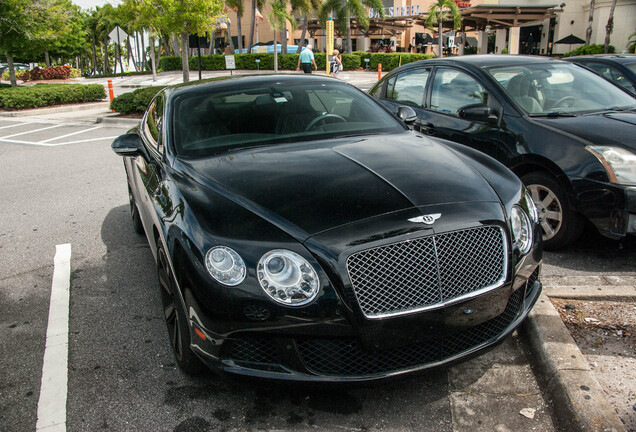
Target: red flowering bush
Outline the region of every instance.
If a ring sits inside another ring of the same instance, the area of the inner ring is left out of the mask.
[[[55,66],[48,68],[42,68],[36,67],[30,71],[26,71],[19,75],[19,79],[23,81],[33,80],[43,80],[64,79],[68,79],[71,74],[71,70],[70,66]]]

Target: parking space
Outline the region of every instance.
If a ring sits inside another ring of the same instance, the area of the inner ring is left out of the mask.
[[[68,125],[61,122],[54,123],[28,120],[0,119],[0,144],[11,144],[45,146],[49,147],[89,142],[113,140],[119,133],[117,128],[112,128],[99,125],[72,124]]]

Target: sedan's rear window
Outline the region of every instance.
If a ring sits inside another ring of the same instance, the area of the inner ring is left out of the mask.
[[[186,93],[174,99],[173,120],[173,137],[176,151],[179,155],[189,157],[203,157],[244,147],[341,137],[345,136],[399,132],[404,130],[404,126],[389,114],[372,99],[354,88],[338,82],[332,84],[304,82],[300,84],[288,84],[277,86],[269,83],[225,90],[206,89],[198,93]]]

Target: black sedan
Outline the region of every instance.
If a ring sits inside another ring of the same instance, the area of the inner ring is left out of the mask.
[[[617,238],[636,233],[636,99],[616,86],[588,70],[570,63],[543,57],[496,55],[474,55],[421,61],[405,65],[386,75],[370,92],[393,111],[404,105],[412,107],[417,113],[414,129],[424,134],[454,141],[479,150],[501,161],[518,175],[531,192],[539,211],[545,249],[555,249],[573,242],[582,233],[585,219],[590,220],[605,236]]]
[[[629,91],[632,95],[636,96],[636,55],[631,54],[598,54],[600,55],[579,56],[569,57],[564,60],[566,60],[583,66],[602,76]]]
[[[156,260],[164,314],[177,363],[186,373],[196,374],[206,365],[234,373],[292,380],[343,381],[375,379],[435,366],[472,355],[501,341],[523,321],[540,293],[541,236],[536,208],[518,177],[496,161],[467,147],[434,139],[409,130],[401,120],[415,116],[411,108],[400,109],[398,118],[358,89],[335,79],[313,76],[279,75],[224,79],[166,88],[154,98],[138,129],[116,139],[111,148],[124,158],[134,228],[146,235]]]

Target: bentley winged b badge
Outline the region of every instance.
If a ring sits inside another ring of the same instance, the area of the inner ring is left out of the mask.
[[[427,225],[432,225],[435,221],[441,217],[441,213],[438,213],[434,214],[430,214],[416,217],[408,219],[408,221],[415,223],[423,223]]]

